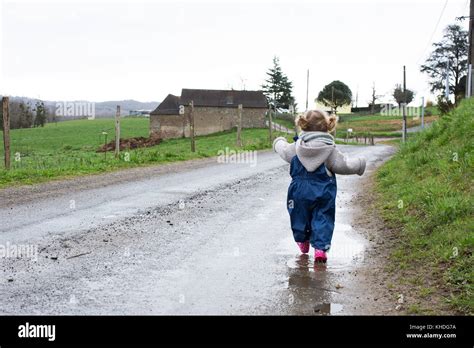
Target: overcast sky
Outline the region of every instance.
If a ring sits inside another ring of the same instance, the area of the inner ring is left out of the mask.
[[[426,76],[419,73],[419,67],[430,51],[430,39],[439,40],[445,27],[455,21],[455,17],[469,14],[469,0],[449,0],[437,27],[445,0],[360,1],[262,1],[103,1],[17,1],[0,0],[1,39],[0,46],[0,94],[26,96],[51,100],[89,100],[94,101],[132,99],[143,101],[160,101],[169,93],[179,95],[181,88],[226,89],[260,89],[275,55],[279,57],[283,70],[294,83],[294,91],[300,108],[304,107],[306,95],[306,69],[310,70],[310,104],[325,84],[337,79],[349,85],[354,95],[359,92],[358,105],[365,105],[370,99],[372,82],[375,82],[378,94],[389,95],[395,84],[401,82],[403,65],[407,65],[407,87],[414,90],[418,97],[430,95]]]

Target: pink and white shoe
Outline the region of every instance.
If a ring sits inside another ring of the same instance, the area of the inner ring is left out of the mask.
[[[327,261],[327,255],[325,251],[317,249],[315,249],[315,257],[314,255],[315,262],[320,263],[326,263]]]
[[[297,242],[297,244],[300,250],[303,254],[307,254],[309,252],[310,246],[310,242],[308,241],[304,241],[306,242]]]

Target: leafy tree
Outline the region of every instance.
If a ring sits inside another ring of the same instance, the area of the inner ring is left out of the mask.
[[[369,106],[371,109],[371,114],[375,114],[375,110],[376,102],[384,95],[380,95],[376,94],[376,90],[375,83],[374,81],[372,88],[372,90],[371,101],[368,102]]]
[[[10,98],[9,104],[10,126],[11,129],[25,128],[29,128],[33,126],[43,126],[47,121],[48,117],[51,113],[42,101],[38,101],[35,105],[35,110],[31,110],[31,105],[17,98]],[[0,130],[3,130],[3,117],[2,113],[3,111],[0,104]]]
[[[9,102],[9,106],[10,126],[11,129],[15,129],[25,127],[27,122],[24,120],[28,120],[28,117],[26,115],[26,105],[23,103],[11,98]],[[4,130],[3,129],[3,111],[1,106],[0,108],[0,129]],[[31,124],[27,126],[28,128]]]
[[[46,113],[46,109],[44,105],[43,101],[37,101],[35,105],[36,109],[36,116],[34,120],[34,125],[35,127],[39,126],[44,127],[45,122],[46,124],[47,117]]]
[[[455,94],[457,104],[462,94],[461,78],[466,74],[468,64],[467,60],[468,50],[468,32],[464,30],[458,25],[450,25],[444,30],[444,35],[441,41],[433,44],[434,49],[429,57],[421,67],[420,71],[427,74],[430,78],[431,92],[437,92],[444,93],[445,89],[446,71],[446,62],[449,61],[450,82],[449,89],[450,93]]]
[[[331,107],[337,113],[337,108],[351,103],[352,99],[352,93],[349,87],[341,81],[336,80],[325,86],[318,96],[316,100],[317,101],[322,103],[326,106]]]
[[[406,89],[405,94],[401,85],[397,84],[393,92],[393,97],[400,107],[406,102],[407,105],[413,101],[415,93],[412,90]],[[405,96],[406,94],[406,98],[405,100]]]
[[[268,77],[264,84],[262,86],[263,91],[268,100],[269,103],[272,108],[277,108],[289,109],[291,105],[295,106],[295,99],[292,94],[293,84],[283,72],[280,66],[278,57],[273,57],[273,67],[266,73]]]
[[[32,127],[33,123],[33,114],[29,103],[26,103],[20,102],[19,107],[20,112],[19,113],[19,128],[28,128]]]

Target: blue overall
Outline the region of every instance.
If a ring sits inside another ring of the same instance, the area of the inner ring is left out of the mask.
[[[292,181],[289,187],[287,201],[293,235],[296,242],[304,242],[309,240],[313,248],[326,251],[330,248],[335,222],[335,204],[337,189],[336,177],[333,173],[332,177],[327,174],[325,164],[321,164],[314,172],[308,172],[297,157],[298,156],[294,156],[291,162],[290,171]]]

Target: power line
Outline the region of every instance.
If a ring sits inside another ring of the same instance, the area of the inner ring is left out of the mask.
[[[440,15],[437,21],[434,29],[427,44],[422,53],[417,61],[416,65],[418,65],[419,62],[423,57],[427,49],[430,45],[437,30],[440,22],[448,3],[448,0],[445,0],[445,2]]]
[[[456,20],[461,21],[465,19],[470,19],[470,16],[468,15],[464,15],[468,7],[469,3],[470,0],[466,0],[465,4],[460,8],[458,12],[462,13],[461,14],[461,15],[456,17]]]

